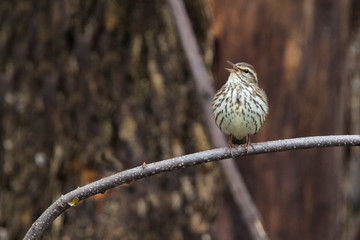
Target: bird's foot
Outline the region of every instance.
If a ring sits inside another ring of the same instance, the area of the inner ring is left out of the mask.
[[[237,146],[232,143],[232,135],[230,135],[229,138],[228,146],[227,147],[225,153],[228,151],[230,151],[230,154],[232,158],[233,156],[233,152],[231,151],[235,148],[237,148]]]
[[[250,135],[248,134],[246,138],[245,150],[245,154],[249,153],[248,152],[249,146],[251,146],[253,150],[255,150],[252,144],[250,139]]]

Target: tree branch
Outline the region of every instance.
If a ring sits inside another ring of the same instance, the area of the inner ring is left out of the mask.
[[[62,196],[49,207],[32,225],[23,239],[29,240],[32,239],[39,239],[48,226],[62,213],[73,205],[78,200],[80,201],[99,193],[103,193],[107,190],[123,184],[128,183],[150,176],[165,172],[172,171],[208,162],[229,158],[231,157],[230,151],[226,148],[219,148],[211,150],[205,151],[177,157],[149,164],[145,164],[141,166],[123,171],[78,188]],[[329,136],[307,137],[282,140],[254,143],[249,148],[246,154],[244,145],[232,150],[233,157],[252,155],[266,153],[313,148],[341,146],[360,146],[360,135],[339,135],[335,136]],[[254,226],[258,223],[253,222]]]

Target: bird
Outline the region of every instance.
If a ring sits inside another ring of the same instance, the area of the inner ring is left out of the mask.
[[[229,61],[227,61],[233,68],[224,68],[231,73],[230,74],[227,81],[215,94],[212,102],[212,112],[216,124],[224,134],[229,135],[229,145],[230,151],[235,145],[246,144],[245,148],[247,152],[250,141],[250,135],[256,134],[260,129],[264,123],[269,109],[266,93],[259,87],[257,75],[254,67],[248,63],[240,62],[235,64]]]

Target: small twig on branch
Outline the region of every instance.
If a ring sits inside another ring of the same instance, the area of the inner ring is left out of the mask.
[[[205,151],[178,157],[144,165],[117,173],[108,177],[99,180],[78,188],[62,196],[47,209],[31,226],[24,238],[27,240],[40,238],[45,230],[58,216],[77,202],[85,199],[99,193],[103,193],[107,190],[123,184],[128,183],[150,176],[165,172],[172,171],[204,163],[225,159],[231,157],[230,152],[225,148],[218,148],[211,150]],[[308,137],[255,143],[249,148],[247,154],[244,145],[232,150],[233,157],[275,152],[313,148],[341,146],[360,146],[360,135],[339,135],[337,136],[330,136]]]

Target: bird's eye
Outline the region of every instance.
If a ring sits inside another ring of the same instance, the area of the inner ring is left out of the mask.
[[[243,72],[245,73],[249,73],[249,70],[248,69],[244,69]]]

